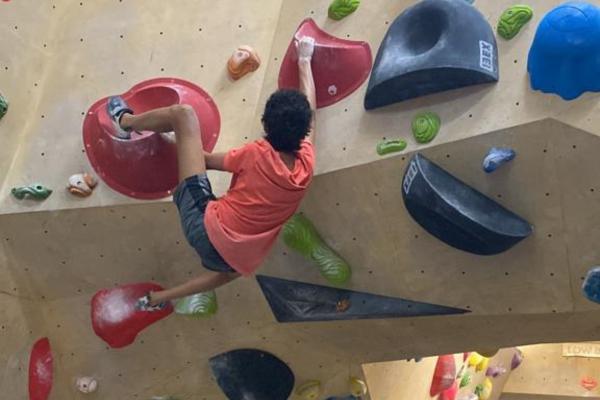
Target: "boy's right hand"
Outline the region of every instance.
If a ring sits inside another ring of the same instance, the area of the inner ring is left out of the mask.
[[[315,40],[313,37],[305,36],[300,39],[296,46],[297,50],[298,58],[300,60],[311,60],[314,52]]]

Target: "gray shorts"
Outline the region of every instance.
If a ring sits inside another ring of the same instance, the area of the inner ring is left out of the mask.
[[[205,268],[215,272],[236,272],[221,256],[209,240],[204,223],[204,218],[206,209],[209,202],[216,199],[212,191],[211,185],[206,173],[198,175],[192,176],[180,183],[173,196],[173,200],[179,211],[183,231],[188,242],[196,251],[200,257]]]

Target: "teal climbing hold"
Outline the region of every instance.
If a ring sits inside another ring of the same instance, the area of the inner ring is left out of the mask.
[[[531,20],[533,16],[533,10],[530,6],[524,5],[513,5],[504,11],[499,20],[497,30],[498,34],[505,39],[509,40],[513,38],[518,34],[525,24]]]
[[[52,194],[52,190],[40,184],[35,184],[27,186],[14,188],[10,191],[14,197],[20,200],[27,198],[38,200],[44,200],[48,198]]]
[[[425,113],[420,113],[415,116],[412,123],[412,131],[416,141],[419,143],[423,144],[431,142],[437,135],[440,129],[441,125],[441,121],[440,117],[436,114],[432,112],[423,112]]]
[[[2,119],[5,115],[7,113],[9,104],[5,97],[3,97],[0,93],[0,119]]]
[[[377,153],[381,156],[396,152],[402,151],[406,149],[407,145],[406,141],[401,139],[394,140],[388,140],[380,142],[377,146]]]
[[[347,262],[344,260],[325,243],[309,219],[301,214],[296,214],[284,225],[283,232],[283,238],[286,245],[316,263],[323,277],[329,282],[333,284],[344,284],[350,279],[351,273],[351,269]]]
[[[329,7],[328,14],[329,18],[336,20],[340,20],[346,17],[356,11],[360,4],[360,0],[334,0]]]
[[[175,311],[178,314],[201,318],[202,317],[209,317],[216,314],[218,310],[218,304],[216,294],[213,290],[209,292],[196,294],[183,298],[176,302]]]

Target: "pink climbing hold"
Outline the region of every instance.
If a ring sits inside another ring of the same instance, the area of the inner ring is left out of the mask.
[[[451,387],[450,388],[445,390],[438,396],[438,400],[455,400],[457,396],[459,388],[458,383],[459,382],[455,380]]]
[[[29,366],[29,400],[47,400],[52,389],[53,375],[53,358],[50,345],[48,338],[42,338],[35,343],[31,352]]]
[[[85,118],[83,128],[83,137],[86,153],[96,173],[113,189],[127,196],[139,199],[159,199],[169,196],[178,183],[177,153],[175,144],[165,136],[151,132],[133,132],[131,139],[121,139],[116,136],[113,124],[106,110],[108,97],[96,102],[89,110]],[[152,109],[179,104],[187,104],[193,107],[199,119],[204,150],[211,153],[216,144],[220,129],[220,114],[214,101],[204,90],[190,82],[173,78],[159,78],[142,82],[121,95],[135,113],[141,113]]]
[[[135,306],[138,299],[151,291],[159,291],[164,289],[160,286],[152,283],[139,283],[122,286],[115,288],[101,290],[94,295],[91,306],[91,315],[94,332],[112,348],[121,348],[133,343],[138,334],[148,326],[168,316],[174,311],[171,303],[163,310],[151,312],[135,310]]]
[[[506,373],[506,369],[504,367],[500,366],[491,366],[487,368],[486,372],[486,376],[489,377],[496,378]]]
[[[302,37],[309,36],[315,38],[315,48],[312,61],[312,65],[316,89],[317,107],[322,108],[333,104],[348,96],[360,87],[366,80],[370,73],[372,65],[372,55],[370,47],[367,42],[339,39],[321,30],[313,20],[309,18],[302,22],[288,48],[280,69],[279,78],[279,89],[297,89],[299,85],[296,44]]]
[[[523,361],[524,357],[522,352],[520,349],[516,348],[513,357],[511,361],[511,370],[514,370],[520,366]]]
[[[453,355],[442,355],[438,357],[430,389],[430,396],[434,397],[446,390],[450,389],[456,380],[456,369],[454,357]]]

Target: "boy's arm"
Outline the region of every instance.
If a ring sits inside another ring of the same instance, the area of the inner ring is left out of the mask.
[[[208,153],[206,152],[204,153],[206,165],[207,170],[214,170],[225,171],[224,166],[224,160],[227,153]]]
[[[314,50],[314,46],[315,40],[311,37],[304,37],[300,39],[297,47],[298,55],[299,81],[300,85],[299,86],[300,91],[307,97],[312,113],[309,136],[306,138],[314,144],[316,133],[316,122],[315,118],[316,106],[316,92],[314,80],[311,63]]]

